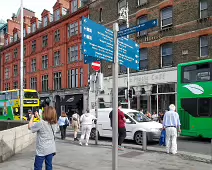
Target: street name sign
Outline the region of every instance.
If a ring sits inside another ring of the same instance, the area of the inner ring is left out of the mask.
[[[84,17],[83,19],[82,26],[82,48],[84,55],[84,63],[86,64],[90,64],[93,62],[97,61],[104,60],[108,62],[114,62],[114,36],[113,31]],[[133,41],[129,39],[125,38],[119,38],[119,51],[118,49],[119,64],[124,66],[135,70],[139,70],[139,45]]]
[[[156,19],[152,20],[151,20],[141,24],[137,25],[133,27],[127,28],[118,32],[118,37],[122,37],[127,35],[134,34],[134,33],[150,29],[150,28],[154,28],[154,27],[158,26],[158,20]]]

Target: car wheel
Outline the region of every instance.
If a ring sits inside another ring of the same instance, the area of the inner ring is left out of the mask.
[[[136,144],[141,145],[142,145],[143,139],[142,132],[140,131],[138,132],[136,132],[134,136],[134,141],[135,139]]]
[[[90,135],[90,138],[94,140],[96,137],[96,128],[92,128]],[[99,137],[99,132],[98,135]]]

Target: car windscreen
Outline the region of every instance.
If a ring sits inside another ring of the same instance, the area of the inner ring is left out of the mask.
[[[150,119],[146,116],[143,114],[139,112],[128,112],[128,115],[134,119],[135,121],[140,122],[148,122],[152,120]]]

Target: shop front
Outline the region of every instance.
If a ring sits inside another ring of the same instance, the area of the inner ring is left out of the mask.
[[[143,72],[133,73],[130,74],[130,87],[134,89],[134,95],[130,102],[130,108],[134,109],[139,110],[143,109],[145,112],[149,111],[150,113],[157,112],[157,113],[167,111],[170,104],[177,104],[177,68],[167,68],[165,69],[155,70]],[[104,105],[112,108],[112,77],[104,78],[104,94],[100,94],[99,98],[101,99],[101,108],[103,105],[103,103],[108,103]],[[124,92],[127,87],[127,75],[121,75],[118,80],[119,86],[119,96],[118,100],[122,103],[122,107],[128,108],[127,101],[125,98]],[[94,94],[90,93],[89,96],[90,102],[94,101]]]

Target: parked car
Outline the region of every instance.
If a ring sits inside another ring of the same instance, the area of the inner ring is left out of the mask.
[[[126,139],[130,140],[134,140],[138,145],[142,144],[142,132],[145,131],[147,132],[147,141],[159,141],[162,129],[162,124],[161,124],[150,119],[143,114],[136,110],[130,109],[121,109],[122,113],[123,111],[127,120],[126,123],[126,130],[127,132]],[[97,119],[98,125],[98,132],[100,137],[108,137],[112,138],[112,129],[110,123],[109,114],[112,110],[112,108],[106,108],[102,109],[98,109],[98,121]],[[95,138],[95,126],[93,126],[91,133],[91,138]],[[95,110],[91,110],[90,112],[95,115]]]

